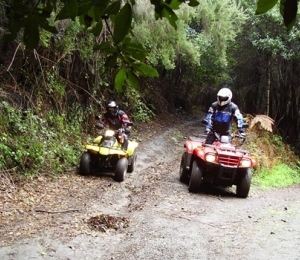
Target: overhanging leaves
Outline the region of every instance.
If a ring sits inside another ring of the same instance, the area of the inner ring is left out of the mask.
[[[298,8],[298,0],[280,0],[280,14],[282,15],[285,27],[289,30],[294,26],[296,19]],[[257,3],[257,8],[255,14],[257,15],[265,13],[275,6],[277,4],[278,0],[258,0]]]
[[[131,25],[132,19],[132,9],[130,5],[131,4],[126,3],[122,8],[116,17],[114,25],[115,25],[114,30],[113,37],[116,44],[120,43],[125,37],[128,33]]]
[[[133,88],[138,89],[139,85],[139,82],[138,77],[134,71],[130,70],[128,70],[128,82]]]
[[[69,18],[73,20],[76,18],[78,11],[78,4],[77,0],[66,0],[65,2],[64,0],[64,5],[62,9],[57,15],[56,19],[58,20],[67,19]]]
[[[111,15],[117,15],[117,14],[119,11],[121,7],[121,1],[117,1],[115,2],[114,2],[110,5],[104,10],[104,14]]]
[[[117,62],[118,57],[118,53],[116,53],[118,52],[114,53],[106,58],[105,65],[106,68],[110,68],[115,66]]]
[[[115,82],[115,89],[118,91],[116,92],[121,92],[126,79],[127,79],[126,69],[125,68],[121,68],[117,74],[116,73]]]
[[[92,6],[92,2],[91,0],[87,0],[83,2],[78,4],[78,11],[77,16],[80,16],[86,13],[91,9],[93,5]]]
[[[280,12],[284,20],[284,23],[286,27],[288,30],[292,28],[294,24],[295,24],[298,7],[298,1],[296,0],[281,0],[280,5]]]
[[[33,49],[38,45],[39,41],[40,38],[38,25],[36,17],[32,16],[33,17],[28,17],[28,18],[24,20],[24,33],[23,40],[26,46],[26,48],[31,49]]]
[[[98,36],[101,32],[103,27],[102,20],[101,20],[94,25],[93,26],[91,30],[91,32],[92,32],[94,36]]]
[[[115,48],[113,47],[111,42],[103,42],[100,44],[94,45],[93,50],[95,51],[99,51],[97,50],[101,51],[106,54],[110,54],[114,52],[115,52]]]
[[[272,8],[277,4],[278,0],[258,0],[257,3],[257,8],[255,14],[257,15],[262,14],[268,11]]]
[[[97,6],[93,6],[88,13],[94,20],[98,22],[99,21],[101,21],[103,12],[103,9]]]
[[[146,65],[147,64],[140,62],[136,62],[138,63],[133,64],[133,67],[140,75],[152,77],[158,77],[159,75],[157,71],[157,70],[150,66]]]
[[[169,8],[175,9],[173,10],[179,9],[180,5],[181,5],[182,1],[178,0],[170,0],[172,1],[168,1],[167,4],[171,7]]]
[[[171,8],[166,5],[165,5],[162,11],[161,15],[169,20],[169,22],[172,26],[173,27],[176,29],[177,29],[176,20],[177,22],[178,18],[177,16]]]
[[[119,46],[122,51],[125,55],[129,55],[138,60],[144,60],[146,57],[147,52],[146,51],[140,43],[133,43],[129,37],[126,37],[122,45],[120,46]]]
[[[189,6],[194,7],[198,6],[199,4],[200,3],[196,0],[190,0],[188,4]]]

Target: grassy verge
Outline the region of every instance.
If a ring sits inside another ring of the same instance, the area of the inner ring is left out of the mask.
[[[259,186],[265,189],[274,187],[279,188],[286,187],[295,184],[300,184],[300,170],[298,167],[294,168],[291,168],[290,166],[281,163],[269,169],[268,168],[264,168],[258,171],[254,174],[253,183],[254,184]]]

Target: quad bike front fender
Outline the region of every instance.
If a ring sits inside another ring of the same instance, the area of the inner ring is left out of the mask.
[[[189,140],[185,141],[184,146],[184,147],[186,150],[186,152],[192,154],[195,148],[202,147],[202,143],[198,141]]]
[[[129,156],[133,155],[133,154],[135,150],[138,146],[138,143],[135,141],[128,141],[128,145],[127,152]]]
[[[100,136],[96,137],[93,141],[93,143],[98,144],[101,142],[102,138],[102,136]]]
[[[128,153],[120,148],[115,148],[99,147],[99,154],[104,155],[114,155],[116,154],[122,156],[126,156],[127,154]]]
[[[205,152],[203,148],[204,147],[198,147],[194,149],[193,154],[197,157],[203,160],[204,162],[205,160]]]
[[[93,145],[88,144],[84,146],[86,147],[84,148],[88,149],[86,150],[92,153],[93,154],[98,154],[99,152],[99,146],[95,145]]]

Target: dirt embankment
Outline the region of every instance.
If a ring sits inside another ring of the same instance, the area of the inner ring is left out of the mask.
[[[201,133],[200,119],[194,117],[188,121],[180,122],[180,120],[163,125],[155,124],[146,129],[137,127],[140,144],[138,148],[138,160],[136,169],[123,183],[117,183],[109,176],[80,176],[75,172],[51,180],[41,177],[31,183],[20,183],[11,185],[9,189],[1,190],[0,231],[0,258],[5,260],[12,259],[129,259],[202,259],[291,259],[300,259],[300,186],[263,191],[252,185],[248,199],[238,199],[231,190],[212,188],[197,194],[189,193],[186,185],[181,183],[178,175],[181,155],[183,151],[184,136]],[[11,181],[3,176],[2,183]]]

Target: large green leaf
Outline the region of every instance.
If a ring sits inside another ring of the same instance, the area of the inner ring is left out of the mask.
[[[268,11],[272,8],[277,4],[278,0],[258,0],[257,2],[257,6],[255,14],[257,15],[262,14]]]
[[[142,44],[138,43],[134,43],[132,42],[130,37],[126,37],[122,45],[119,46],[123,54],[127,55],[131,55],[134,58],[140,60],[144,60],[146,57],[147,53]]]
[[[198,6],[199,4],[200,3],[196,0],[190,0],[188,4],[189,6],[194,7]]]
[[[38,17],[38,22],[40,27],[54,34],[57,34],[57,30],[56,27],[52,26],[49,25],[47,18],[42,17]]]
[[[97,20],[97,22],[102,20],[102,16],[104,9],[98,6],[93,6],[88,13],[96,22]]]
[[[92,0],[85,0],[78,4],[78,11],[77,15],[80,16],[84,14],[88,13],[88,11],[92,8],[93,4],[92,5]]]
[[[284,20],[284,23],[287,29],[290,30],[293,26],[295,23],[297,14],[298,6],[298,1],[296,0],[281,0],[280,5],[280,12]]]
[[[106,68],[111,68],[115,66],[117,62],[117,60],[119,56],[120,55],[116,52],[114,53],[111,55],[110,55],[106,58],[105,65]]]
[[[60,12],[57,14],[56,19],[59,20],[66,19],[70,19],[74,20],[76,18],[78,11],[78,4],[77,0],[65,0],[64,3],[64,5]]]
[[[126,79],[127,79],[127,73],[125,68],[121,68],[116,75],[115,80],[115,88],[117,91],[118,92],[122,92],[122,89]]]
[[[141,75],[151,77],[158,77],[159,75],[156,69],[141,62],[136,62],[138,63],[133,64],[133,68]]]
[[[102,31],[103,25],[102,20],[98,21],[100,22],[95,23],[90,31],[92,32],[94,36],[96,36],[100,35],[101,31]]]
[[[114,53],[116,50],[113,46],[111,42],[107,41],[109,42],[103,42],[100,44],[95,44],[93,48],[94,51],[98,51],[98,50],[102,52],[107,55],[110,54]]]
[[[39,30],[37,20],[35,16],[31,16],[24,20],[24,29],[23,40],[26,47],[26,48],[30,49],[33,49],[38,45],[40,37]]]
[[[104,10],[104,14],[111,15],[117,15],[121,7],[121,1],[117,1],[115,2],[114,2],[110,5]]]
[[[179,8],[182,3],[182,1],[178,0],[170,0],[172,1],[167,1],[168,6],[171,8],[176,10],[179,9]]]
[[[104,10],[105,9],[106,9],[110,1],[111,0],[93,0],[93,5],[97,6]]]
[[[130,70],[127,71],[128,77],[128,84],[130,84],[133,88],[138,89],[139,87],[139,81],[138,77],[134,71]]]
[[[177,29],[176,20],[177,22],[178,18],[177,16],[171,8],[166,5],[165,5],[162,11],[161,16],[167,18],[172,27],[175,27],[173,28]]]
[[[123,40],[128,33],[131,25],[132,19],[132,9],[129,3],[126,3],[122,8],[118,14],[117,14],[114,25],[114,30],[113,37],[116,44],[117,44]]]

